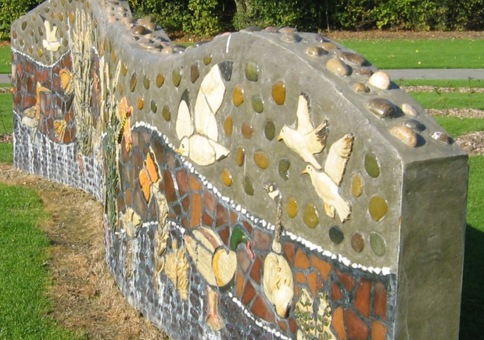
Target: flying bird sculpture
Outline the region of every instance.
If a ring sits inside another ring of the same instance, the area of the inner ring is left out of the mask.
[[[327,120],[324,121],[315,128],[310,118],[310,108],[308,99],[303,93],[299,97],[298,105],[296,115],[297,115],[296,128],[286,125],[284,125],[281,130],[278,139],[283,140],[287,147],[288,147],[295,152],[306,162],[311,164],[316,169],[321,169],[321,166],[314,155],[322,152],[325,147],[329,129]]]
[[[222,103],[225,92],[225,87],[220,70],[219,66],[215,65],[203,79],[195,104],[194,112],[192,116],[185,98],[182,98],[179,106],[176,124],[176,132],[180,142],[180,146],[176,151],[192,160],[197,164],[203,166],[210,165],[223,158],[229,154],[229,150],[224,146],[218,142],[218,130],[216,118],[215,116]]]

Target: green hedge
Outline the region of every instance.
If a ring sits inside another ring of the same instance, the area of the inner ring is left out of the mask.
[[[387,29],[392,30],[484,30],[484,0],[318,0],[145,0],[128,0],[134,15],[138,17],[149,15],[168,32],[181,32],[208,36],[224,31],[244,28],[248,26],[293,26],[302,31]],[[43,1],[41,0],[0,0],[0,39],[8,39],[11,22]]]

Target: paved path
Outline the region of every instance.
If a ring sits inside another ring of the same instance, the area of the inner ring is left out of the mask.
[[[441,79],[445,80],[452,79],[484,79],[484,69],[404,69],[400,70],[385,70],[390,75],[391,79],[395,80],[404,79]]]
[[[406,79],[441,79],[445,80],[450,79],[462,79],[466,80],[471,79],[484,79],[484,69],[403,69],[401,70],[385,70],[390,76],[393,80]],[[0,74],[0,83],[10,83],[10,74]]]

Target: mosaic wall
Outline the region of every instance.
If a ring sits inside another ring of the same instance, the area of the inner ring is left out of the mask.
[[[467,178],[467,157],[453,142],[452,138],[382,71],[378,71],[366,58],[318,34],[297,32],[294,28],[251,28],[186,47],[173,44],[162,29],[147,18],[133,19],[126,1],[53,0],[44,3],[12,25],[12,76],[14,91],[15,165],[22,169],[90,192],[105,205],[106,259],[114,277],[129,302],[172,338],[337,339],[458,338]]]

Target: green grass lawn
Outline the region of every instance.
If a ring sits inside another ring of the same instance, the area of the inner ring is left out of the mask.
[[[11,74],[11,51],[10,46],[0,46],[0,73],[9,74]]]
[[[416,79],[411,79],[407,80],[401,79],[395,82],[400,86],[426,86],[441,87],[464,88],[484,88],[484,80],[479,79],[457,80],[438,80]]]
[[[46,250],[50,242],[37,226],[41,221],[47,217],[39,196],[35,191],[24,187],[8,186],[0,183],[0,210],[2,214],[0,221],[0,288],[0,339],[75,339],[74,334],[56,326],[53,320],[46,316],[50,307],[50,303],[44,292],[50,283],[48,274],[44,267],[47,259]]]
[[[484,99],[483,101],[484,93],[459,93],[455,92],[449,93],[443,93],[436,91],[432,92],[414,92],[409,94],[416,99],[423,107],[427,108],[440,109],[461,108],[465,108],[484,109]]]
[[[12,104],[12,96],[9,92],[4,94],[0,94],[0,135],[9,134],[13,132]],[[0,143],[0,163],[13,163],[13,148],[11,143]]]
[[[446,39],[418,40],[398,39],[393,40],[385,39],[375,39],[373,40],[343,40],[339,42],[345,46],[358,52],[379,68],[386,69],[425,68],[484,68],[484,40]]]

